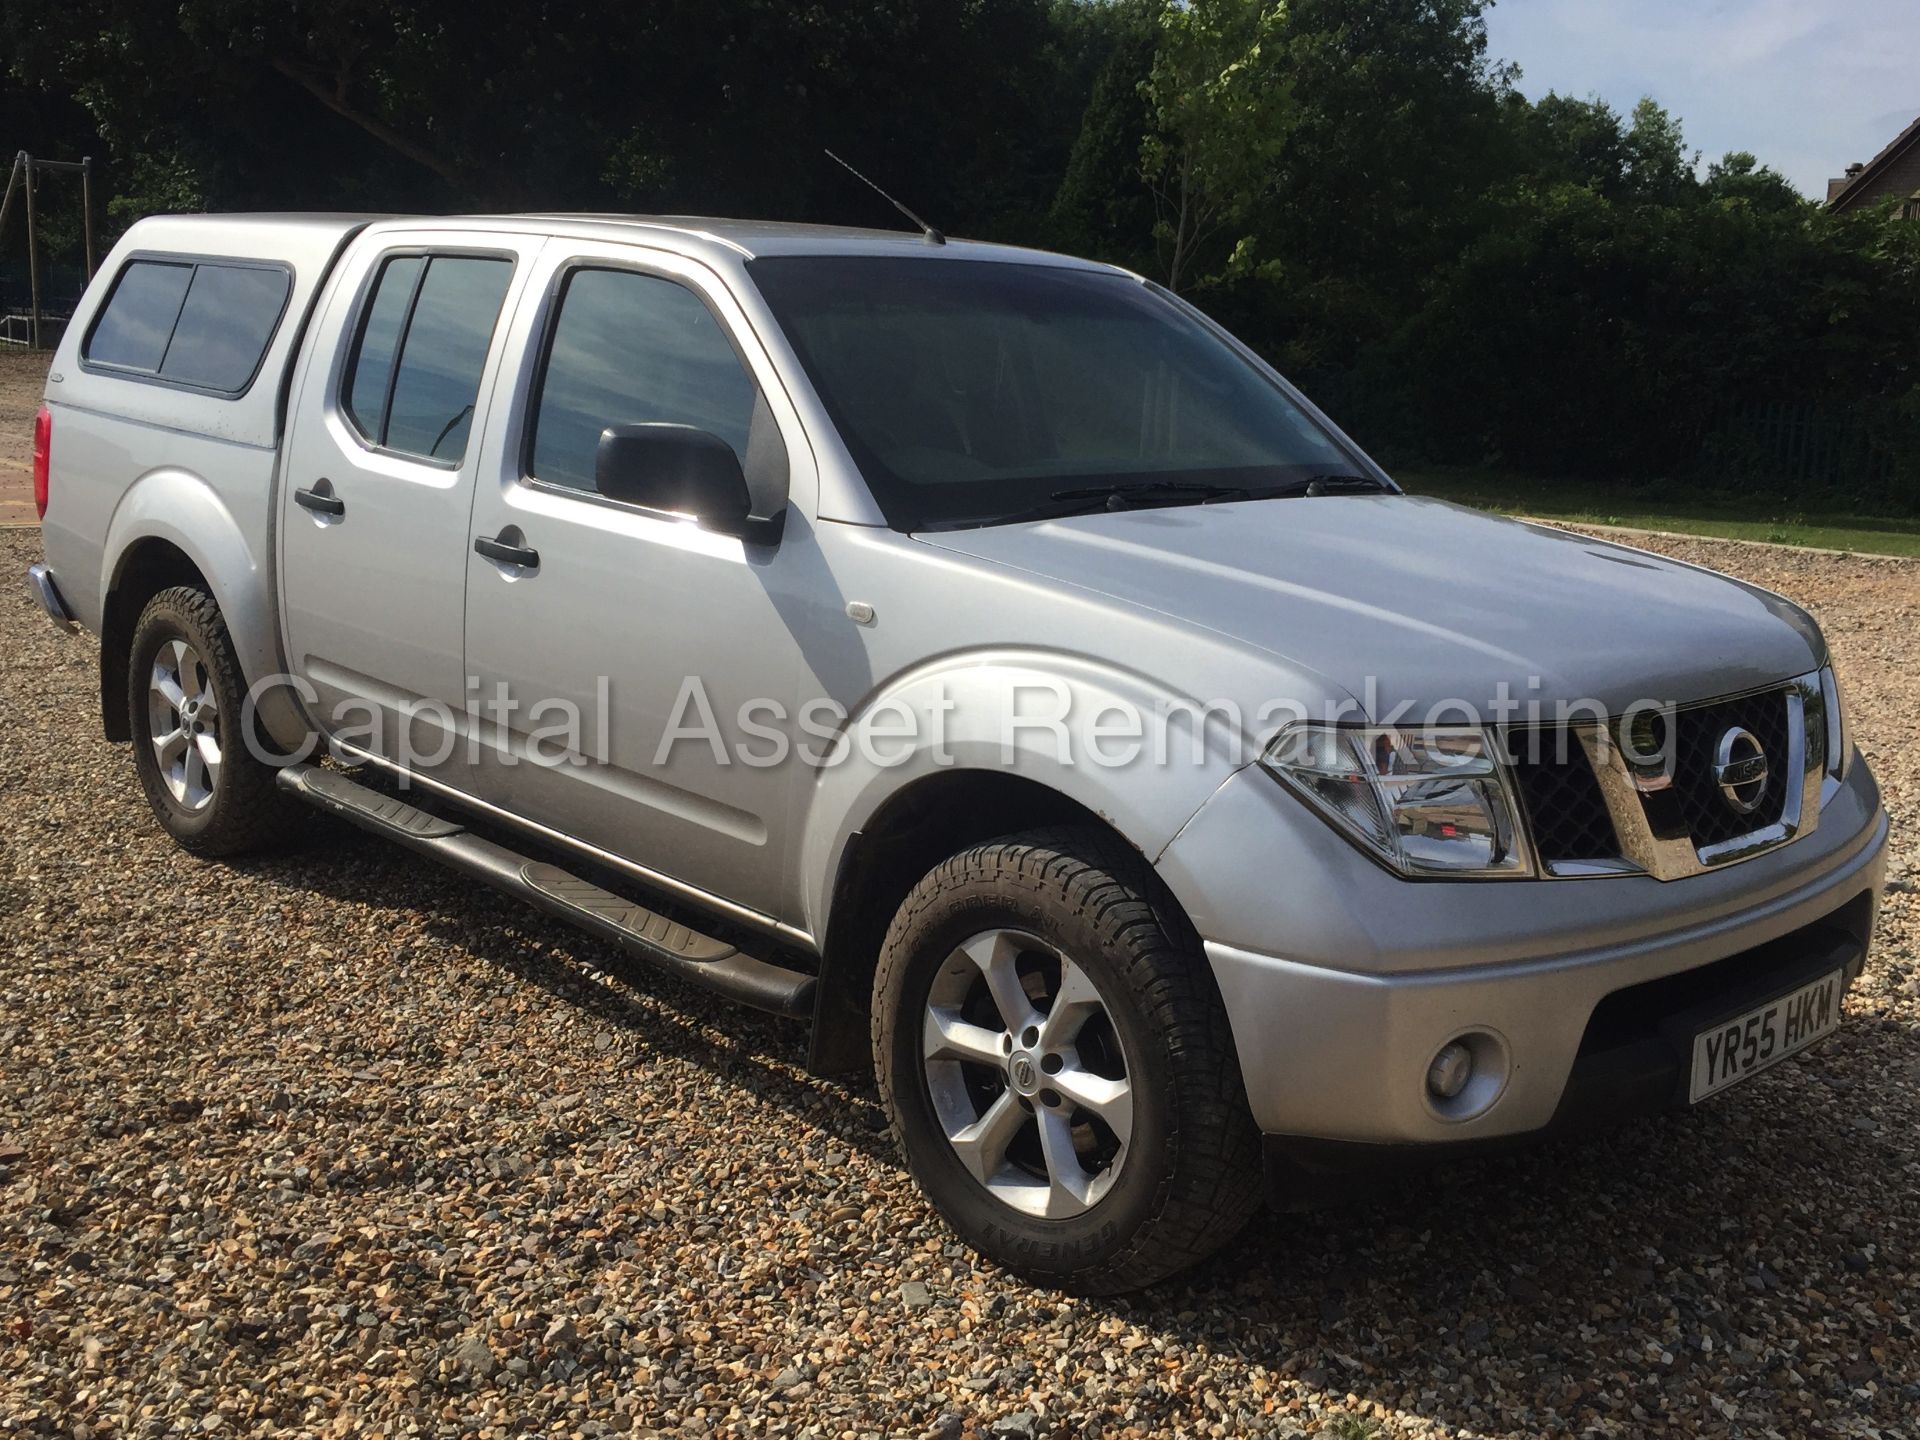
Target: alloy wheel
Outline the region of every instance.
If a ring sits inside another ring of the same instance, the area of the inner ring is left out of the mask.
[[[1106,1002],[1087,970],[1031,933],[994,928],[969,937],[946,958],[930,989],[923,1027],[923,1063],[929,1096],[953,1151],[973,1178],[998,1200],[1024,1213],[1047,1219],[1066,1219],[1092,1209],[1111,1188],[1125,1163],[1133,1127],[1132,1072]]]
[[[161,776],[174,800],[189,811],[199,811],[211,802],[221,763],[218,699],[204,660],[189,642],[177,639],[164,641],[155,656],[150,678],[148,708],[150,737]]]

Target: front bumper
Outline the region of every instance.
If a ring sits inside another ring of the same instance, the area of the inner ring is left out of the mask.
[[[1158,866],[1199,927],[1229,1016],[1255,1121],[1271,1136],[1287,1137],[1294,1155],[1312,1157],[1312,1141],[1455,1149],[1567,1126],[1591,1108],[1613,1115],[1672,1103],[1678,1030],[1769,998],[1763,991],[1814,965],[1859,974],[1883,878],[1887,821],[1871,776],[1857,757],[1812,835],[1742,864],[1668,883],[1647,878],[1409,883],[1371,864],[1257,773],[1231,780],[1164,852]],[[1427,1069],[1439,1048],[1462,1035],[1485,1037],[1480,1059],[1500,1065],[1497,1088],[1451,1113],[1426,1090]],[[1261,857],[1259,881],[1222,898],[1221,876],[1245,879],[1249,854]],[[1636,1008],[1640,1031],[1614,1033],[1608,1016]],[[1269,937],[1264,947],[1245,943],[1256,929]]]
[[[1352,1194],[1357,1182],[1389,1178],[1445,1160],[1465,1158],[1688,1106],[1694,1036],[1718,1023],[1751,1012],[1838,970],[1849,988],[1864,966],[1873,917],[1872,895],[1863,892],[1826,918],[1782,938],[1705,966],[1613,992],[1597,1005],[1589,1019],[1552,1116],[1542,1128],[1528,1132],[1432,1142],[1380,1143],[1270,1134],[1263,1138],[1268,1193],[1291,1209]]]

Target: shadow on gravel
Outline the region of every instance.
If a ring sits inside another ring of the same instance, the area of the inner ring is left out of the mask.
[[[1889,1065],[1920,1074],[1920,1038],[1904,1026],[1855,1015],[1824,1047],[1697,1111],[1628,1124],[1581,1139],[1433,1170],[1330,1211],[1258,1215],[1241,1238],[1201,1270],[1141,1295],[1081,1302],[1162,1337],[1292,1376],[1315,1391],[1353,1395],[1454,1427],[1511,1424],[1520,1398],[1460,1381],[1483,1370],[1537,1377],[1526,1403],[1543,1428],[1725,1422],[1728,1403],[1784,1433],[1817,1433],[1826,1421],[1904,1412],[1920,1398],[1913,1328],[1888,1306],[1913,1217],[1884,1209],[1885,1179],[1913,1162],[1905,1137],[1861,1120],[1861,1100]],[[686,1060],[889,1167],[900,1167],[871,1085],[806,1077],[803,1028],[730,1006],[463,877],[352,834],[340,842],[246,867],[294,888],[376,908],[406,905],[436,938],[640,1038],[651,1051]],[[1046,1307],[1053,1298],[1029,1289],[1022,1304]],[[1817,1315],[1818,1348],[1803,1337]]]
[[[326,822],[312,843],[291,854],[224,862],[284,885],[352,904],[381,908],[403,903],[433,937],[640,1038],[651,1052],[689,1062],[791,1113],[801,1123],[818,1129],[836,1112],[846,1123],[834,1127],[835,1138],[877,1160],[898,1164],[872,1082],[857,1076],[834,1080],[802,1074],[807,1045],[805,1028],[719,999],[484,884],[344,826]]]
[[[1901,1293],[1913,1217],[1886,1211],[1887,1180],[1913,1163],[1902,1136],[1864,1126],[1858,1085],[1841,1071],[1875,1048],[1897,1045],[1907,1067],[1920,1067],[1920,1043],[1902,1027],[1857,1016],[1824,1048],[1701,1110],[1627,1124],[1527,1151],[1431,1170],[1344,1210],[1259,1217],[1244,1237],[1187,1284],[1123,1303],[1138,1323],[1290,1372],[1316,1388],[1354,1394],[1452,1425],[1514,1424],[1511,1399],[1487,1392],[1484,1410],[1437,1405],[1432,1396],[1484,1368],[1538,1377],[1529,1401],[1576,1429],[1606,1418],[1631,1429],[1686,1417],[1689,1425],[1759,1417],[1780,1433],[1810,1433],[1843,1416],[1911,1414],[1920,1397],[1915,1338]]]

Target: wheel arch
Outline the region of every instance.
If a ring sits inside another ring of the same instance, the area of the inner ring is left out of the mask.
[[[147,535],[134,540],[119,556],[105,592],[101,628],[101,653],[99,681],[102,724],[107,740],[122,742],[130,740],[127,681],[133,635],[141,613],[154,595],[177,586],[189,586],[218,596],[202,568],[179,545],[164,537]]]
[[[919,778],[893,794],[846,839],[834,876],[823,941],[808,1068],[823,1075],[865,1070],[871,1063],[869,1020],[875,964],[892,917],[913,887],[939,863],[966,848],[1003,836],[1044,827],[1071,826],[1105,833],[1137,850],[1139,846],[1108,818],[1060,790],[1011,771],[953,769]]]
[[[1147,675],[1081,654],[1021,647],[991,647],[945,655],[876,687],[849,716],[809,792],[798,830],[799,904],[823,959],[812,1061],[823,1073],[858,1068],[870,1058],[867,1025],[873,964],[894,910],[920,876],[960,849],[1000,836],[1064,823],[1104,830],[1151,862],[1239,764],[1244,739],[1233,725]],[[1112,758],[1096,743],[1100,717],[1118,707],[1134,711],[1144,724],[1138,756]],[[912,720],[904,751],[880,743],[868,726],[889,713]],[[1167,741],[1168,764],[1156,759],[1160,738]]]
[[[100,690],[103,728],[109,740],[128,740],[126,674],[135,625],[152,596],[175,585],[190,585],[211,595],[225,619],[243,675],[250,686],[283,671],[276,624],[277,611],[265,558],[248,540],[238,519],[212,485],[198,475],[175,468],[150,471],[129,488],[115,509],[105,544],[102,583]],[[275,740],[291,749],[306,730],[285,686],[263,692],[259,717]],[[266,526],[264,510],[255,523]]]

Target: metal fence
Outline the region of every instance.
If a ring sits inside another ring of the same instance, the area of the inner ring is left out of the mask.
[[[41,264],[41,343],[49,347],[56,343],[87,285],[85,270],[78,266]],[[26,262],[0,262],[0,344],[26,346],[31,343],[32,285]]]
[[[1773,401],[1747,403],[1731,407],[1701,434],[1696,464],[1700,475],[1719,486],[1760,486],[1783,493],[1850,498],[1910,510],[1920,503],[1920,423],[1903,423],[1897,415],[1871,415],[1815,405]]]
[[[1583,471],[1587,477],[1640,481],[1680,477],[1708,490],[1805,498],[1828,508],[1840,507],[1871,513],[1920,514],[1920,415],[1887,401],[1857,407],[1831,401],[1740,401],[1718,404],[1682,394],[1669,412],[1640,417],[1640,431],[1660,468],[1636,471],[1625,461]],[[1420,396],[1373,393],[1358,375],[1335,371],[1295,376],[1302,389],[1361,442],[1392,463],[1499,464],[1500,436],[1452,437],[1454,454],[1440,437],[1422,433]],[[1526,468],[1546,476],[1575,469],[1541,459]]]
[[[42,347],[54,342],[70,318],[83,285],[62,287],[44,266],[36,200],[43,181],[48,175],[77,177],[79,187],[83,278],[92,275],[95,261],[92,190],[93,168],[90,156],[76,162],[35,158],[23,149],[15,155],[0,203],[0,242],[4,242],[17,200],[24,224],[26,284],[24,304],[11,296],[0,296],[0,341]]]

